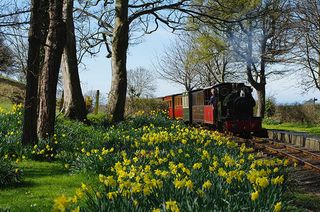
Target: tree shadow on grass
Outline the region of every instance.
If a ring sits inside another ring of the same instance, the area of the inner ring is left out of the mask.
[[[68,173],[69,171],[61,168],[51,167],[45,167],[47,168],[40,167],[42,168],[25,169],[24,172],[24,176],[30,178],[36,178],[48,176],[48,177],[51,176],[51,177],[55,176],[64,175]]]
[[[37,185],[37,183],[27,180],[28,181],[26,181],[22,180],[24,181],[12,183],[4,186],[0,187],[0,191],[3,190],[13,189],[27,187],[32,187]],[[1,212],[1,209],[0,211]]]
[[[48,166],[42,165],[36,164],[38,165],[28,165],[24,167],[24,166],[21,167],[23,171],[22,178],[21,182],[17,182],[13,183],[3,186],[0,187],[0,190],[6,189],[23,188],[33,187],[38,185],[42,183],[36,182],[36,179],[47,177],[58,177],[62,175],[65,175],[69,173],[69,171],[65,169],[59,164],[51,164],[47,163]]]

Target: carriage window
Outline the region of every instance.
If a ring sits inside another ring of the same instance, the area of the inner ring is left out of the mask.
[[[210,99],[212,94],[211,93],[211,89],[207,89],[209,90],[205,90],[204,93],[205,97],[204,95],[204,101],[205,99],[204,103],[205,105],[209,105],[210,103]]]

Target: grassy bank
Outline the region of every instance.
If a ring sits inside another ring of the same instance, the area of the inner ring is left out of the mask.
[[[285,130],[291,131],[304,132],[314,135],[320,136],[320,127],[319,125],[315,125],[296,123],[287,123],[275,124],[265,123],[264,122],[263,127],[267,129]]]

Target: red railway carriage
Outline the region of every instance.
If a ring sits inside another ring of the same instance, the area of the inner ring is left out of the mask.
[[[174,118],[174,114],[173,105],[172,96],[165,96],[164,98],[163,96],[163,101],[167,104],[168,110],[168,114],[170,118]]]
[[[174,117],[177,119],[183,119],[183,111],[182,98],[182,94],[178,94],[178,95],[173,96],[174,102]]]
[[[204,123],[206,124],[210,124],[214,125],[215,123],[214,117],[215,105],[214,105],[210,103],[210,98],[212,94],[211,92],[212,88],[212,86],[210,87],[204,88],[203,93],[204,91],[204,115]]]

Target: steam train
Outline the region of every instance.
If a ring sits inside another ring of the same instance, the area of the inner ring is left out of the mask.
[[[168,113],[171,118],[180,119],[190,123],[205,124],[218,130],[244,135],[256,134],[258,135],[263,133],[262,124],[262,118],[253,116],[253,109],[255,105],[255,101],[252,95],[252,88],[242,83],[223,83],[205,88],[168,96],[162,98],[168,108]]]

